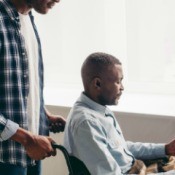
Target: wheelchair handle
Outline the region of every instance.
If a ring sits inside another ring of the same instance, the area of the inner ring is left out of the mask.
[[[65,146],[60,145],[56,144],[58,143],[52,142],[52,145],[53,149],[57,149],[61,150],[66,160],[67,165],[69,170],[70,175],[73,175],[73,171],[70,161],[69,154],[65,148],[63,147]]]

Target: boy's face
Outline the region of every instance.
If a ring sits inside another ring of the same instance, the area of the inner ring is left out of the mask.
[[[100,104],[105,105],[114,105],[118,104],[118,101],[121,95],[123,90],[124,90],[122,82],[123,76],[122,66],[120,65],[115,64],[115,65],[111,67],[108,71],[105,72],[103,77],[101,79],[101,86],[100,93],[98,97]]]
[[[41,14],[45,14],[50,10],[48,9],[52,9],[52,7],[56,4],[54,3],[58,3],[60,0],[30,0],[30,3],[33,9],[37,12]]]

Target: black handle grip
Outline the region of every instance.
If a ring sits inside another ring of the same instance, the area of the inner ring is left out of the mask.
[[[58,143],[52,142],[52,146],[54,149],[58,149],[61,150],[65,158],[68,168],[70,175],[73,175],[73,170],[71,165],[69,153],[67,152],[66,148],[63,147],[65,146],[60,145],[56,144]]]

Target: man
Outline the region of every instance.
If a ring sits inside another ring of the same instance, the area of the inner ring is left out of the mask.
[[[136,159],[153,159],[165,157],[167,155],[175,155],[175,141],[165,145],[163,144],[140,143],[126,142],[119,125],[113,114],[106,105],[117,105],[124,89],[122,82],[123,78],[123,73],[121,64],[118,59],[111,55],[103,53],[94,53],[87,57],[82,66],[81,73],[84,87],[84,91],[71,110],[67,120],[67,125],[65,129],[64,144],[69,153],[82,160],[85,164],[92,175],[109,175],[132,174],[147,174],[151,169],[146,167],[143,162]],[[159,168],[153,168],[155,173]]]
[[[51,114],[44,108],[43,91],[43,65],[40,41],[31,11],[33,9],[39,13],[45,14],[60,0],[0,0],[0,175],[24,175],[28,174],[36,175],[40,175],[40,162],[37,161],[35,166],[35,160],[39,160],[56,154],[51,145],[52,139],[41,135],[49,135],[49,129],[54,132],[59,132],[64,130],[65,120],[60,116],[55,116]]]

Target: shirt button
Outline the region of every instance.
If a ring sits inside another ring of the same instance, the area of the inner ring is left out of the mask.
[[[25,55],[25,52],[23,52],[22,55]]]

